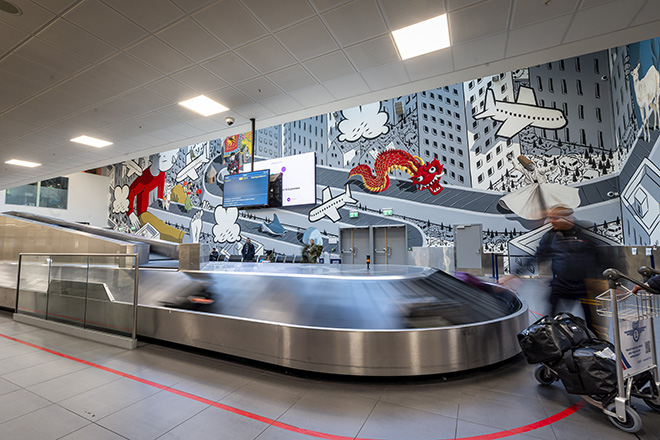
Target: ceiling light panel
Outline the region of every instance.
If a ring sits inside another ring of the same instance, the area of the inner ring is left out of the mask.
[[[70,140],[74,142],[90,146],[97,148],[102,148],[113,144],[107,141],[83,135]]]
[[[446,13],[441,15],[392,32],[392,34],[400,54],[402,60],[408,59],[439,50],[450,46],[447,17]]]
[[[20,160],[16,159],[12,159],[5,162],[6,164],[15,165],[19,166],[33,168],[33,167],[42,166],[40,165],[42,164],[33,162]]]
[[[229,110],[228,108],[221,104],[203,95],[201,95],[196,97],[179,103],[179,104],[204,116],[209,116]]]

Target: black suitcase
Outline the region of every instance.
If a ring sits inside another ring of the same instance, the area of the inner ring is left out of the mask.
[[[602,395],[615,393],[617,389],[617,381],[615,347],[610,342],[601,340],[593,340],[575,348],[569,349],[558,363],[552,367],[559,377],[568,393],[586,395]]]
[[[517,335],[520,346],[526,359],[530,364],[543,363],[550,363],[558,361],[566,351],[597,337],[587,326],[584,320],[569,313],[561,313],[553,317],[544,316]]]

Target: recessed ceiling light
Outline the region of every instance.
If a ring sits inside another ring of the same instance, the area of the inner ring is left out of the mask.
[[[98,148],[102,148],[113,144],[110,142],[83,135],[73,139],[70,141]]]
[[[451,46],[449,35],[447,17],[446,13],[441,15],[392,32],[392,34],[400,54],[402,60],[404,60],[435,51]]]
[[[8,13],[14,15],[20,15],[22,14],[22,10],[18,7],[8,1],[4,0],[0,0],[0,11]]]
[[[221,104],[203,95],[201,95],[194,98],[181,102],[179,104],[204,116],[209,116],[223,112],[229,110],[228,108]]]
[[[42,166],[40,165],[42,164],[32,162],[15,159],[12,159],[5,162],[7,164],[33,168],[32,167]]]

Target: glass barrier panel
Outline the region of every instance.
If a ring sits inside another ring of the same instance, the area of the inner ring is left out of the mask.
[[[88,292],[88,256],[74,255],[68,256],[52,255],[48,284],[48,298],[47,319],[84,327],[86,303]]]
[[[87,309],[86,314],[86,327],[124,335],[131,335],[133,323],[133,306],[135,290],[135,265],[137,261],[134,257],[120,256],[90,256]]]
[[[44,319],[46,319],[48,303],[47,299],[49,272],[51,259],[47,256],[22,256],[20,262],[20,275],[18,285],[18,296],[17,313],[35,316]]]

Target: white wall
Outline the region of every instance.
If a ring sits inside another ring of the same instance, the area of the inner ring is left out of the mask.
[[[15,211],[32,213],[74,222],[87,222],[94,226],[107,227],[110,177],[81,172],[65,176],[69,178],[67,209],[44,208],[19,205],[5,204],[5,190],[0,190],[0,212]]]

